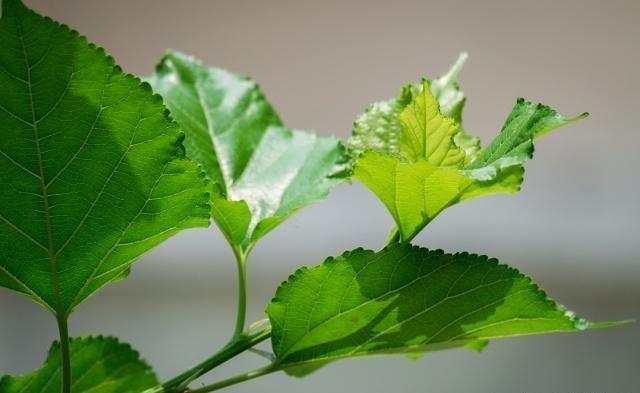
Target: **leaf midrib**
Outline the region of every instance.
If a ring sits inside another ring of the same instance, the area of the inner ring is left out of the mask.
[[[520,136],[525,134],[533,125],[529,127],[523,127],[519,130],[512,132],[505,138],[499,141],[495,147],[490,146],[486,149],[489,151],[489,156],[483,160],[481,157],[469,164],[469,169],[475,169],[491,165],[500,158],[507,156],[518,147],[527,141],[526,139],[521,143],[501,153],[500,151],[505,144],[512,145],[514,141],[518,140]],[[520,120],[522,124],[528,124],[535,114],[535,111],[517,115],[515,119],[513,119],[507,124],[505,124],[504,128],[501,132],[507,131],[508,128],[512,126],[514,122]],[[517,119],[517,117],[526,117],[523,119]]]
[[[44,170],[41,152],[39,132],[32,89],[32,80],[31,75],[32,67],[29,62],[26,45],[24,41],[24,35],[22,23],[18,14],[16,24],[17,26],[25,64],[27,71],[27,83],[29,99],[32,117],[32,126],[34,133],[34,141],[36,149],[36,155],[39,173],[39,181],[43,198],[44,211],[45,215],[45,222],[47,234],[48,244],[47,250],[50,264],[55,301],[55,313],[57,318],[61,318],[62,312],[61,296],[57,265],[57,256],[53,249],[53,236],[47,189],[44,179]]]

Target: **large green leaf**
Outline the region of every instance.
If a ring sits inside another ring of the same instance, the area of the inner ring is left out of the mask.
[[[514,269],[498,263],[495,259],[466,253],[447,254],[404,244],[394,244],[378,252],[358,249],[327,260],[317,267],[300,269],[281,285],[267,310],[273,328],[272,339],[277,365],[293,374],[305,373],[330,361],[343,358],[377,354],[410,354],[464,346],[481,347],[488,339],[552,332],[574,332],[610,324],[593,324],[577,317],[552,301],[532,280]]]
[[[4,0],[0,29],[0,217],[0,285],[24,293],[60,316],[69,314],[73,308],[103,285],[126,275],[132,262],[145,252],[181,229],[208,225],[209,210],[206,178],[195,163],[183,158],[182,135],[169,117],[160,97],[152,94],[150,86],[121,71],[104,52],[67,27],[33,13],[17,0]]]
[[[518,99],[502,130],[486,149],[481,150],[478,138],[471,137],[460,124],[464,98],[455,79],[465,57],[461,57],[448,74],[432,81],[424,80],[421,85],[405,86],[401,95],[389,101],[375,104],[356,120],[350,147],[356,158],[354,175],[374,192],[392,214],[402,241],[410,240],[443,210],[461,201],[479,196],[500,193],[511,193],[519,191],[524,171],[522,164],[533,156],[533,139],[585,116],[586,114],[568,120],[547,106]],[[384,112],[381,107],[394,109]]]
[[[72,338],[70,345],[72,360],[72,392],[77,393],[139,393],[158,384],[158,380],[151,369],[129,345],[120,343],[115,338],[107,337]],[[0,379],[0,393],[59,393],[61,384],[60,346],[57,342],[52,345],[43,367],[26,375],[15,377],[6,375]]]
[[[162,94],[175,119],[180,123],[188,137],[186,143],[188,156],[201,163],[211,178],[218,184],[220,193],[213,196],[212,215],[231,244],[246,249],[297,210],[325,197],[345,172],[348,159],[341,143],[336,138],[320,137],[300,131],[293,131],[286,128],[255,82],[221,69],[206,67],[191,57],[170,51],[163,58],[150,82],[156,91]]]

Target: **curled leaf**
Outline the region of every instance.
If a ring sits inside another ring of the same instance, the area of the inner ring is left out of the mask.
[[[532,157],[534,139],[552,130],[566,125],[586,116],[586,114],[570,119],[563,117],[550,107],[518,99],[502,130],[486,149],[481,149],[479,139],[471,136],[461,127],[461,114],[465,99],[457,84],[456,78],[466,56],[463,55],[446,75],[432,81],[424,80],[422,84],[405,86],[401,95],[389,101],[374,104],[356,120],[350,147],[355,157],[354,176],[372,190],[385,205],[395,220],[402,241],[409,241],[414,237],[443,210],[461,201],[484,195],[499,193],[513,193],[519,191],[524,172],[523,163]]]

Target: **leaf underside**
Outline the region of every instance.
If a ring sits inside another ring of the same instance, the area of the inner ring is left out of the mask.
[[[206,178],[195,163],[183,158],[182,135],[164,107],[161,98],[152,94],[150,86],[121,71],[107,54],[67,27],[35,13],[16,0],[4,0],[0,27],[0,188],[0,285],[27,295],[60,316],[67,315],[81,302],[106,283],[125,277],[132,262],[145,252],[181,229],[208,225],[209,210]]]
[[[462,127],[462,111],[465,99],[457,84],[457,75],[467,55],[463,55],[447,74],[435,80],[423,80],[422,84],[405,86],[399,96],[387,101],[372,104],[356,121],[349,147],[356,159],[354,175],[376,194],[392,215],[403,241],[409,241],[443,210],[461,201],[484,195],[516,192],[520,190],[524,172],[523,164],[533,156],[533,140],[550,131],[583,118],[586,114],[571,119],[565,118],[547,106],[518,99],[500,133],[485,149],[481,149],[479,139],[470,136]]]
[[[487,257],[464,253],[448,254],[403,244],[394,244],[379,252],[357,249],[327,260],[319,266],[300,269],[281,285],[267,310],[273,327],[272,342],[279,367],[295,375],[302,375],[326,363],[337,359],[377,354],[419,354],[435,350],[462,347],[480,350],[489,339],[552,332],[574,332],[597,326],[577,317],[552,301],[532,280],[516,270]]]
[[[331,137],[318,137],[312,134],[285,128],[276,112],[255,83],[249,79],[221,69],[207,67],[191,57],[175,52],[168,52],[149,81],[157,92],[163,95],[170,110],[187,135],[187,155],[200,163],[220,190],[212,196],[212,216],[231,244],[246,249],[300,208],[323,199],[347,170],[347,154],[339,140]]]
[[[72,338],[70,345],[70,350],[72,358],[72,392],[77,393],[139,393],[158,384],[157,378],[149,366],[139,358],[139,354],[126,344],[119,343],[117,339],[109,337]],[[25,375],[16,377],[6,375],[0,379],[0,393],[60,393],[61,379],[60,348],[56,341],[50,349],[44,367]]]

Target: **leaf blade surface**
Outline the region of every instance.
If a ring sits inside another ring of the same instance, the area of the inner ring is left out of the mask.
[[[375,103],[356,119],[349,147],[354,157],[354,176],[374,192],[394,218],[402,241],[410,241],[443,210],[462,201],[484,195],[519,192],[523,180],[524,170],[522,165],[533,156],[533,140],[557,128],[565,126],[585,117],[586,113],[574,118],[565,118],[548,106],[518,99],[500,132],[487,148],[481,149],[479,139],[471,136],[461,126],[462,114],[465,98],[457,83],[457,76],[466,58],[464,53],[446,75],[430,81],[425,78],[421,84],[404,86],[400,95],[389,100]]]
[[[213,197],[212,215],[230,243],[248,250],[259,239],[299,209],[324,198],[345,173],[348,161],[344,147],[336,138],[318,137],[312,134],[284,127],[278,115],[254,81],[225,70],[207,67],[193,58],[176,52],[168,52],[158,66],[156,72],[149,80],[155,90],[162,94],[174,116],[187,134],[187,154],[201,164],[218,185],[219,193]]]
[[[343,358],[380,354],[410,354],[472,345],[496,338],[552,332],[574,332],[597,326],[577,317],[554,302],[529,278],[514,269],[486,257],[464,253],[448,254],[403,244],[396,244],[377,252],[359,249],[328,259],[317,267],[300,269],[281,285],[267,310],[273,327],[272,342],[278,366],[295,374],[297,370]]]
[[[158,384],[157,377],[151,369],[129,345],[120,343],[117,339],[110,337],[71,338],[70,347],[72,358],[72,391],[78,393],[88,392],[95,393],[139,393]],[[61,380],[60,347],[56,341],[50,349],[43,367],[28,374],[15,377],[7,375],[0,378],[0,393],[60,393]]]

